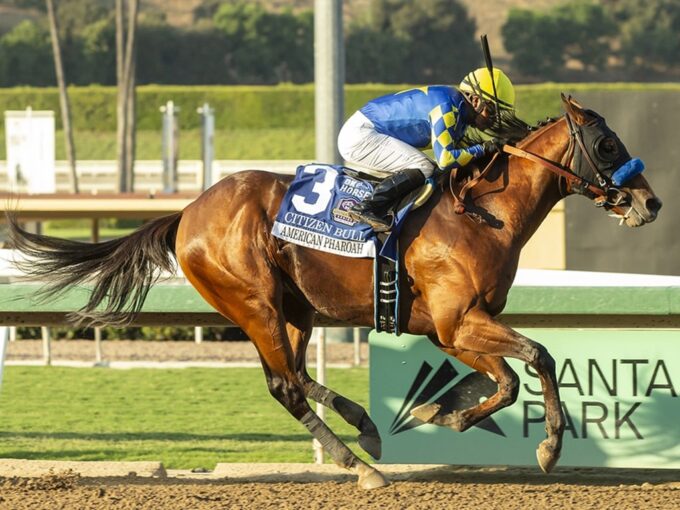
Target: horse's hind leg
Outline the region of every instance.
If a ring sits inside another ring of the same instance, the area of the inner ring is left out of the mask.
[[[357,439],[361,448],[368,453],[375,459],[380,459],[381,455],[381,439],[376,426],[363,407],[349,399],[340,395],[309,378],[306,382],[305,386],[307,391],[307,396],[313,400],[335,411],[349,424],[355,427],[360,433]]]
[[[358,442],[361,447],[375,459],[379,459],[381,455],[381,440],[376,426],[362,406],[320,384],[309,376],[306,366],[306,351],[313,327],[314,311],[294,302],[292,298],[284,302],[284,311],[287,322],[286,327],[294,355],[296,372],[305,389],[306,397],[331,409],[340,415],[346,422],[359,430]]]
[[[499,410],[512,404],[516,401],[519,389],[519,379],[517,375],[503,358],[482,354],[441,347],[443,351],[459,360],[477,371],[490,377],[498,386],[498,391],[485,401],[468,409],[456,410],[446,413],[440,412],[441,406],[434,403],[424,404],[413,409],[411,414],[422,421],[452,428],[457,431],[464,431],[493,414]]]
[[[241,277],[214,266],[207,272],[205,265],[189,264],[183,259],[182,267],[186,276],[208,302],[226,317],[232,320],[242,328],[256,347],[265,373],[268,388],[272,396],[285,407],[287,411],[305,426],[337,464],[357,474],[359,487],[368,489],[384,486],[388,483],[381,473],[358,458],[330,429],[311,408],[305,397],[304,387],[295,370],[293,353],[287,334],[282,305],[281,280],[274,270],[263,267],[263,263],[252,268],[245,262],[243,266],[249,270],[242,273],[252,280],[242,282]]]
[[[265,373],[270,393],[297,419],[302,423],[319,442],[327,453],[331,456],[335,463],[358,474],[358,483],[361,488],[368,489],[380,487],[387,485],[387,481],[380,472],[362,461],[338,438],[310,407],[305,397],[304,387],[294,371],[292,352],[287,349],[269,348],[270,339],[267,331],[257,331],[261,328],[249,328],[246,332],[256,343]],[[285,329],[281,327],[277,333],[284,334]]]

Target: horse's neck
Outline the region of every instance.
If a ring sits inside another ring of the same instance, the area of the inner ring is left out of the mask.
[[[562,197],[559,188],[558,177],[548,169],[530,161],[514,157],[509,159],[508,168],[509,187],[504,197],[510,215],[505,220],[506,227],[512,234],[512,238],[524,245],[538,228],[551,210]],[[533,136],[526,143],[518,145],[523,149],[532,152],[552,161],[559,162],[566,151],[568,140],[568,131],[563,119],[547,126]]]

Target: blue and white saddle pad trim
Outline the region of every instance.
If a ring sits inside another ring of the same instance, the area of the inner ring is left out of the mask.
[[[272,229],[272,235],[285,241],[326,252],[356,258],[374,258],[379,250],[379,255],[396,262],[398,251],[398,238],[405,219],[412,207],[413,201],[396,212],[395,223],[388,237],[381,246],[370,226],[356,221],[349,217],[346,211],[373,193],[373,185],[344,174],[344,167],[338,165],[318,164],[300,165],[296,171],[296,175],[283,200]]]
[[[342,166],[322,164],[301,165],[297,168],[296,175],[283,200],[272,230],[274,236],[292,243],[327,252],[355,258],[374,258],[376,253],[375,235],[370,226],[356,221],[349,217],[346,211],[373,193],[372,185],[344,174]]]

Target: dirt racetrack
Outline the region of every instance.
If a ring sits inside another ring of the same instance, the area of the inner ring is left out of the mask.
[[[103,359],[107,361],[158,362],[207,362],[230,363],[252,363],[259,366],[259,359],[254,345],[248,341],[208,341],[198,344],[192,341],[153,341],[107,340],[102,342]],[[82,340],[56,340],[51,342],[52,360],[95,361],[95,342]],[[7,361],[16,362],[41,359],[43,354],[43,344],[41,340],[19,340],[8,344]],[[354,346],[350,343],[329,343],[326,350],[327,363],[352,365]],[[368,355],[368,343],[362,343],[361,348],[362,365],[366,366]],[[315,344],[308,347],[308,359],[314,361],[316,355]]]
[[[219,474],[171,474],[163,478],[126,477],[112,478],[89,478],[66,472],[29,478],[0,477],[0,509],[152,509],[156,510],[219,509],[395,509],[560,509],[657,509],[680,510],[680,470],[611,470],[558,468],[550,475],[543,475],[538,468],[458,467],[423,467],[413,472],[384,472],[393,483],[385,488],[366,492],[357,488],[355,477],[326,465],[324,470],[314,476],[295,474],[285,465],[263,471],[256,465],[229,465],[230,472]],[[105,359],[113,360],[257,362],[256,354],[251,344],[244,342],[207,342],[197,345],[192,342],[135,342],[113,341],[104,343]],[[92,342],[72,341],[53,341],[53,354],[56,359],[93,360]],[[41,342],[22,340],[9,345],[8,359],[17,361],[40,358]],[[352,345],[329,345],[329,362],[352,364]],[[363,360],[365,364],[367,353],[364,345]]]
[[[616,470],[603,473],[593,469],[559,469],[550,476],[543,475],[531,468],[498,468],[444,467],[428,468],[402,475],[391,473],[392,484],[385,488],[368,491],[358,489],[353,478],[345,475],[322,474],[305,483],[304,478],[293,476],[287,482],[285,474],[250,476],[246,467],[243,475],[208,480],[173,478],[82,478],[73,473],[52,474],[36,478],[0,478],[0,508],[5,509],[182,509],[355,509],[446,509],[450,508],[509,509],[680,509],[680,483],[677,472]]]

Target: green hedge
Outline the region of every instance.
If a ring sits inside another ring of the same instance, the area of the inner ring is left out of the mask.
[[[169,100],[173,100],[180,109],[180,128],[190,129],[199,127],[199,116],[195,110],[206,101],[216,110],[216,129],[293,128],[313,128],[314,114],[314,85],[297,85],[285,84],[274,86],[143,86],[138,88],[138,130],[160,130],[161,122],[159,108]],[[517,102],[519,115],[531,122],[560,113],[559,91],[568,91],[577,93],[581,90],[680,90],[679,84],[560,84],[548,83],[537,85],[523,85],[517,87]],[[115,132],[116,116],[115,106],[116,92],[114,87],[89,86],[70,88],[74,128],[80,130]],[[30,104],[35,109],[45,109],[59,111],[58,95],[56,88],[39,88],[22,87],[0,89],[0,111],[23,109]],[[406,85],[369,85],[346,85],[346,115],[350,114],[371,98],[410,87]]]

